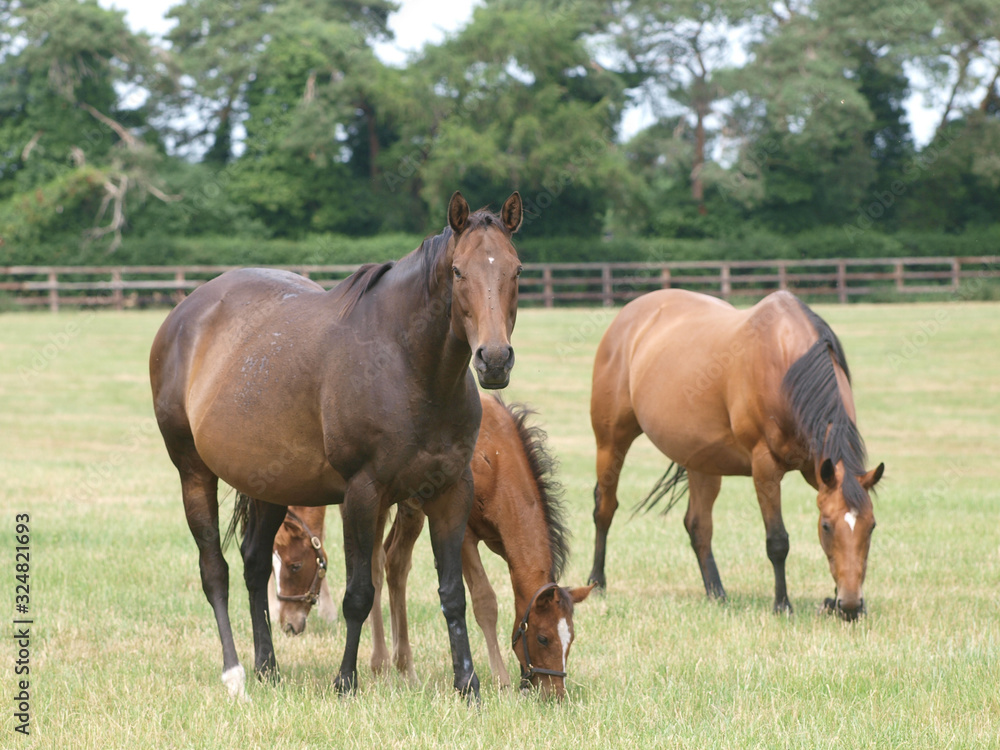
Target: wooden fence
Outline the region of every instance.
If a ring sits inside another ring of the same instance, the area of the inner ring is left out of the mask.
[[[656,289],[674,287],[704,292],[726,299],[759,297],[779,288],[807,297],[847,302],[851,297],[898,298],[916,294],[960,296],[971,287],[1000,278],[1000,256],[963,257],[805,260],[660,262],[656,263],[574,263],[526,264],[520,282],[520,301],[550,307],[567,304],[615,305]],[[120,310],[128,307],[175,304],[196,287],[232,266],[198,266],[48,267],[16,266],[0,268],[0,292],[15,304],[23,307],[44,306],[55,312],[63,306],[105,306]],[[312,278],[328,288],[357,269],[354,265],[303,265],[282,267]]]

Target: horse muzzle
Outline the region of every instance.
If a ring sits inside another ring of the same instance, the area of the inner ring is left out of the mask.
[[[824,609],[829,613],[834,613],[841,619],[848,622],[856,621],[861,616],[867,614],[865,603],[863,597],[848,601],[838,598],[828,598],[824,600]]]
[[[514,349],[508,344],[499,346],[480,347],[476,350],[473,360],[473,366],[476,372],[480,385],[486,389],[499,389],[504,388],[509,384],[510,373],[514,363]]]

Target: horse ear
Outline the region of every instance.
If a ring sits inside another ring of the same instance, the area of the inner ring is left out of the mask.
[[[836,473],[831,459],[827,458],[822,464],[820,470],[820,476],[823,483],[829,487],[835,487],[836,483]]]
[[[469,205],[459,191],[455,191],[450,200],[448,211],[448,222],[455,235],[460,235],[466,227],[469,215]]]
[[[512,234],[517,232],[522,223],[523,217],[523,204],[518,191],[514,191],[505,202],[501,211],[501,217],[504,224]]]
[[[574,603],[578,604],[585,600],[596,586],[596,583],[593,583],[588,586],[586,586],[569,589],[569,593]]]
[[[882,477],[884,472],[884,463],[880,463],[877,467],[864,475],[860,480],[861,485],[867,490],[871,490],[879,481]]]

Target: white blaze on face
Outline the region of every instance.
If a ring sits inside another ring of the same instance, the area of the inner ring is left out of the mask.
[[[492,265],[494,262],[496,260],[492,257],[488,257],[489,263]]]
[[[853,511],[849,511],[844,515],[845,520],[848,524],[852,532],[854,531],[857,518],[857,514]]]
[[[276,550],[273,554],[273,568],[276,592],[279,596],[281,594],[280,587],[281,563],[281,558]]]
[[[557,629],[562,645],[562,671],[566,672],[566,660],[569,647],[572,639],[568,624],[565,618],[561,618],[558,623]]]

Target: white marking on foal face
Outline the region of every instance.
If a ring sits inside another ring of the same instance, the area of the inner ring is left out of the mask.
[[[857,518],[857,514],[853,511],[848,511],[844,517],[850,528],[853,534]]]
[[[566,672],[566,660],[568,651],[572,638],[566,618],[561,618],[558,623],[557,629],[562,645],[562,671]]]
[[[488,257],[489,263],[492,265],[494,263],[495,259],[494,257]]]
[[[280,556],[276,550],[273,554],[273,569],[275,581],[275,585],[276,593],[281,595],[280,586],[281,566],[282,567]]]

